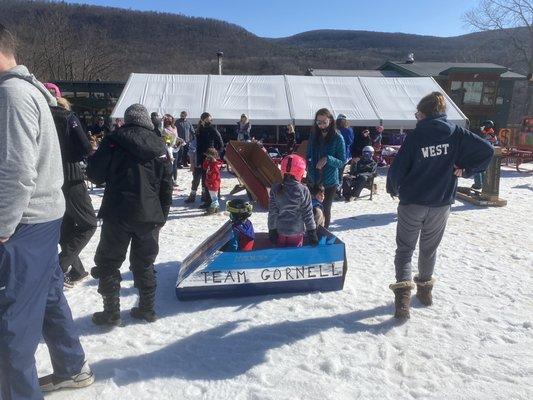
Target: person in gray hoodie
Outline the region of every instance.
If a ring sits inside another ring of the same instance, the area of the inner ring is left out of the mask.
[[[63,293],[63,273],[59,265],[57,249],[62,217],[66,209],[62,193],[63,173],[58,137],[49,106],[57,103],[42,84],[23,66],[18,66],[15,59],[15,41],[13,35],[0,24],[0,314],[0,399],[43,399],[41,392],[60,388],[89,386],[95,379],[86,361],[68,304]],[[42,336],[48,346],[54,373],[37,380],[34,354]]]
[[[303,245],[304,233],[307,233],[309,241],[312,245],[316,245],[318,241],[310,191],[307,187],[300,182],[306,170],[306,163],[304,159],[298,155],[292,154],[283,159],[281,165],[281,171],[283,175],[283,182],[273,184],[270,192],[268,222],[269,236],[271,242],[279,247],[300,247]]]

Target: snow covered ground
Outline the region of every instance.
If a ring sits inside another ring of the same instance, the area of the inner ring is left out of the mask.
[[[129,310],[136,302],[137,296],[127,262],[123,264],[122,313],[124,326],[107,331],[91,325],[91,314],[102,307],[95,280],[86,280],[67,294],[89,360],[96,375],[97,383],[86,389],[53,393],[46,399],[230,399],[234,400],[301,399],[533,399],[533,177],[503,168],[500,193],[509,204],[502,208],[480,208],[459,202],[455,204],[439,251],[433,307],[423,309],[414,297],[410,321],[400,325],[392,319],[392,292],[387,288],[394,278],[393,264],[397,203],[384,193],[384,176],[378,177],[379,193],[372,202],[365,199],[350,203],[334,202],[331,230],[346,243],[349,269],[344,290],[338,292],[179,302],[174,293],[177,267],[187,254],[226,220],[226,215],[204,217],[201,211],[184,205],[191,178],[189,171],[181,170],[179,176],[181,191],[176,194],[169,221],[162,231],[157,265],[158,275],[157,310],[161,318],[154,324],[138,323],[129,316]],[[51,369],[46,346],[40,345],[36,356],[39,374],[49,373]],[[81,257],[89,270],[99,238],[99,229]],[[256,211],[252,218],[257,231],[266,230],[266,213]],[[222,195],[227,194],[237,181],[230,178],[223,180]],[[99,207],[101,191],[92,196],[95,207]]]

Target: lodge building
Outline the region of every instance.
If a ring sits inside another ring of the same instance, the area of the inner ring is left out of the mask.
[[[503,66],[490,63],[421,62],[411,59],[404,62],[387,61],[376,70],[340,70],[308,69],[308,75],[317,76],[355,76],[366,77],[370,76],[387,77],[433,77],[437,82],[459,107],[469,120],[470,129],[476,130],[484,120],[490,119],[494,121],[497,128],[508,126],[514,86],[516,81],[525,80],[525,76],[516,73]]]

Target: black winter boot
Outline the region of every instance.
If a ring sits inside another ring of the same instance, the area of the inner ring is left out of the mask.
[[[118,326],[121,324],[120,309],[120,299],[118,294],[114,295],[103,295],[104,311],[100,312],[95,312],[92,317],[93,324],[99,325]]]
[[[148,322],[153,322],[157,320],[157,316],[154,310],[155,294],[155,286],[154,288],[139,290],[139,302],[138,306],[131,309],[130,314],[133,318],[147,321]]]
[[[184,202],[188,204],[193,203],[195,202],[196,198],[196,192],[191,192],[188,197]]]
[[[394,292],[395,296],[395,312],[394,317],[398,319],[406,319],[410,318],[409,307],[410,309],[411,294],[411,290],[414,289],[414,284],[410,281],[402,281],[390,285],[389,288]]]
[[[91,274],[94,278],[99,280],[98,287],[98,293],[102,294],[104,309],[102,312],[93,313],[92,320],[94,324],[99,325],[117,326],[121,324],[120,309],[120,287],[121,277],[119,269],[112,272],[109,276],[105,274],[110,272],[106,268],[98,267],[91,268]]]
[[[427,281],[420,281],[418,275],[415,275],[414,280],[416,284],[417,288],[416,296],[423,305],[428,306],[432,306],[432,289],[436,280],[433,278]]]

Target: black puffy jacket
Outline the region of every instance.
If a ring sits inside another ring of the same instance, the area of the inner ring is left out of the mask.
[[[98,217],[106,219],[121,219],[131,222],[141,222],[161,225],[165,223],[172,201],[172,167],[163,142],[153,131],[137,125],[125,125],[104,138],[95,154],[88,159],[87,176],[92,182],[98,184],[106,183],[105,191]]]

